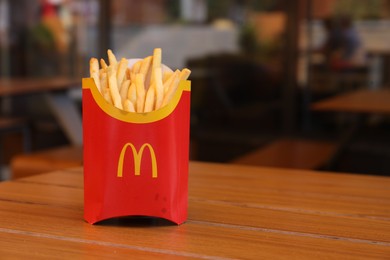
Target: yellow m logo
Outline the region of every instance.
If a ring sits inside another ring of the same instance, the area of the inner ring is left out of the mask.
[[[152,176],[153,178],[157,178],[157,163],[155,153],[153,147],[148,143],[143,144],[138,152],[137,151],[135,147],[132,143],[126,143],[123,147],[120,154],[118,162],[118,166],[117,177],[122,177],[123,175],[123,165],[126,152],[128,147],[130,147],[132,151],[134,160],[135,175],[140,175],[141,162],[143,153],[146,146],[149,150],[152,166]]]

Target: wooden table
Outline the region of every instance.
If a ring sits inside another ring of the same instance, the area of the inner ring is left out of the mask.
[[[312,110],[323,111],[350,112],[355,113],[378,114],[390,114],[390,89],[384,88],[376,90],[368,90],[366,89],[353,91],[332,97],[316,102],[311,106]]]
[[[81,79],[67,78],[24,79],[14,78],[9,79],[0,79],[0,97],[6,97],[22,95],[39,94],[43,95],[51,110],[62,128],[72,144],[77,145],[82,145],[82,125],[81,116],[74,103],[69,97],[66,91],[72,88],[81,88]]]
[[[217,259],[362,259],[390,259],[390,178],[374,176],[329,173],[271,168],[191,162],[189,186],[189,220],[179,227],[157,219],[124,219],[93,225],[87,224],[83,219],[83,180],[81,167],[0,183],[0,257],[28,258],[60,258],[65,259],[95,257],[103,259],[149,259],[156,257],[169,259],[188,258]]]

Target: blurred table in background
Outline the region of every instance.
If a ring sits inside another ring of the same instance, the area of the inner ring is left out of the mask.
[[[390,114],[390,89],[386,88],[383,88],[375,90],[369,90],[365,89],[353,91],[348,92],[318,101],[313,104],[311,108],[315,111],[322,111],[345,112],[355,113],[372,114]]]
[[[83,168],[68,169],[6,182],[0,184],[0,255],[4,258],[27,258],[33,256],[37,258],[111,258],[124,259],[128,258],[145,259],[157,258],[240,259],[375,259],[387,259],[390,253],[390,178],[386,177],[284,169],[195,162],[190,162],[189,173],[189,202],[188,221],[179,227],[160,219],[142,218],[116,218],[92,226],[83,220]]]
[[[0,98],[24,95],[37,94],[43,95],[52,112],[56,118],[70,142],[74,145],[82,145],[82,125],[81,116],[73,100],[69,96],[67,92],[69,89],[76,88],[81,88],[81,80],[74,78],[49,78],[45,79],[25,78],[13,78],[9,79],[0,79]]]
[[[328,169],[334,170],[335,165],[342,155],[351,145],[356,138],[358,134],[362,132],[363,127],[368,121],[368,119],[378,115],[383,116],[390,116],[390,88],[382,88],[374,90],[362,89],[348,92],[318,101],[312,104],[311,109],[314,111],[341,113],[345,113],[351,115],[353,120],[349,122],[345,130],[342,132],[341,137],[338,143],[338,147],[332,158],[329,162]],[[373,145],[370,145],[366,152],[373,153]]]

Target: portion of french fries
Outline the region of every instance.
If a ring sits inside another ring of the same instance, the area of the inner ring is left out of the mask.
[[[121,58],[119,62],[111,50],[107,51],[109,64],[106,63],[104,59],[100,59],[100,69],[98,59],[94,58],[90,58],[90,77],[93,78],[98,89],[106,101],[118,108],[128,112],[144,113],[159,109],[169,103],[177,89],[180,81],[185,80],[189,77],[191,71],[185,67],[183,70],[169,71],[163,71],[162,62],[162,52],[161,48],[155,48],[152,55],[138,61],[129,69],[129,59]]]

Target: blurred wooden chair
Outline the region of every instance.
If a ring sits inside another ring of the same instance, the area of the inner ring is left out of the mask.
[[[31,149],[31,138],[28,123],[25,119],[21,118],[0,117],[0,135],[17,132],[21,132],[23,136],[23,148],[24,152],[29,152]]]
[[[0,151],[0,181],[3,177],[3,168],[8,162],[7,154],[3,151],[5,151],[4,147],[6,144],[3,138],[11,134],[18,133],[22,134],[23,140],[22,149],[24,153],[29,153],[31,150],[31,138],[29,126],[28,121],[22,118],[4,117],[0,117],[0,142],[1,146]]]

